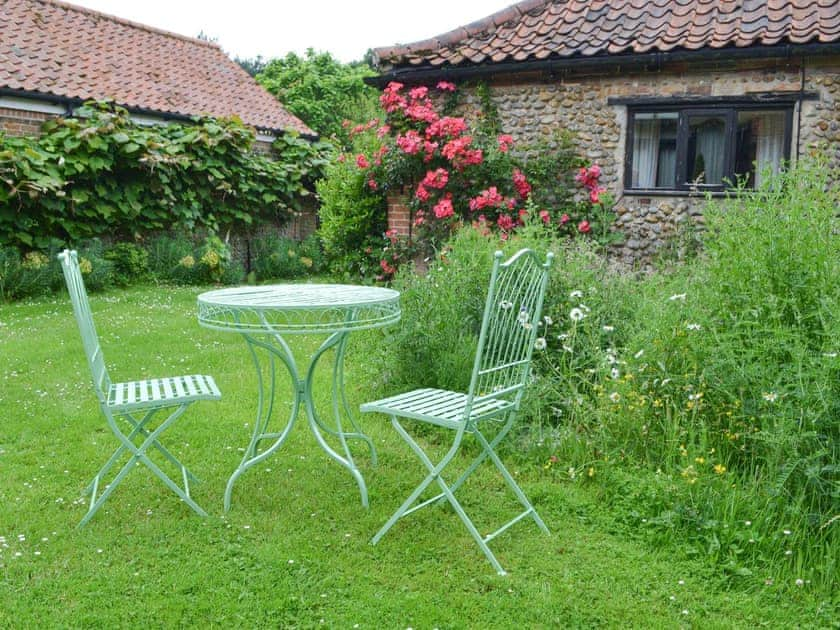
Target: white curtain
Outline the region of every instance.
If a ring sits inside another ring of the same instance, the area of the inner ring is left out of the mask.
[[[700,160],[698,156],[703,155],[703,168],[704,174],[701,183],[712,185],[722,184],[724,154],[725,150],[725,135],[723,122],[718,120],[711,120],[697,127],[696,140],[696,160]]]
[[[660,139],[659,134],[659,121],[654,119],[648,120],[642,120],[636,119],[635,124],[633,150],[632,183],[635,188],[655,188]]]
[[[756,152],[756,162],[755,183],[756,187],[760,185],[763,171],[769,168],[775,174],[779,171],[783,154],[784,144],[785,112],[769,112],[762,114],[759,118]]]
[[[662,147],[659,152],[659,164],[657,176],[657,187],[673,188],[675,183],[676,159],[676,149],[673,147]]]

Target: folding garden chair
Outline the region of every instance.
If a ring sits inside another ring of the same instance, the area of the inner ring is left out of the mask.
[[[496,251],[470,384],[466,393],[435,389],[421,389],[361,405],[362,412],[378,412],[389,415],[394,427],[426,467],[429,473],[372,539],[374,545],[401,518],[430,504],[448,501],[499,574],[506,573],[486,544],[524,517],[531,516],[542,531],[549,534],[547,527],[494,450],[513,425],[529,376],[531,359],[536,340],[544,296],[553,255],[549,253],[543,264],[534,252],[526,248],[503,263],[502,253]],[[482,537],[454,494],[479,465],[488,458],[495,464],[507,484],[524,508],[522,512],[491,534]],[[429,423],[455,432],[452,445],[440,461],[434,464],[397,418]],[[454,483],[448,484],[441,475],[456,455],[465,434],[473,435],[483,450]],[[422,493],[433,482],[437,482],[441,493],[417,503]],[[497,432],[489,439],[484,435],[488,428]]]
[[[89,510],[79,524],[81,528],[89,521],[131,469],[139,462],[145,465],[200,516],[207,516],[206,512],[194,502],[189,493],[189,482],[198,480],[177,458],[158,441],[159,436],[180,416],[191,403],[200,400],[218,400],[222,397],[211,376],[194,375],[118,383],[111,382],[95,328],[76,252],[64,250],[59,257],[92,376],[94,387],[101,409],[120,445],[87,487],[84,494],[90,494]],[[151,447],[181,471],[183,489],[179,486],[148,457],[147,452]],[[97,498],[101,480],[121,457],[128,452],[131,456]],[[167,418],[152,429],[150,423],[156,413],[164,409],[172,410]]]

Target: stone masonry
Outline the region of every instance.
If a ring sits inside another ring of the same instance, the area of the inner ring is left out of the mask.
[[[522,144],[549,140],[557,130],[566,130],[574,134],[581,155],[589,162],[599,164],[603,171],[601,181],[615,197],[616,227],[625,234],[624,242],[614,248],[613,257],[628,265],[645,265],[686,228],[702,228],[705,201],[702,197],[637,195],[624,193],[624,173],[627,106],[607,103],[609,98],[648,97],[734,97],[760,93],[803,91],[816,94],[816,99],[802,101],[794,111],[791,154],[792,159],[821,148],[828,152],[829,168],[840,174],[840,57],[742,62],[724,67],[673,66],[656,71],[640,71],[636,73],[575,75],[571,73],[554,77],[539,75],[500,76],[488,84],[490,96],[500,115],[503,129]],[[480,102],[474,91],[468,87],[464,88],[464,112],[479,110]],[[395,223],[404,221],[401,213]]]

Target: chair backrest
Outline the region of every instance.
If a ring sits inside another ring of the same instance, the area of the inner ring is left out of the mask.
[[[85,352],[92,374],[94,387],[99,400],[103,404],[107,399],[107,393],[111,384],[103,355],[94,324],[90,307],[79,264],[77,251],[65,250],[58,255],[73,307],[74,314],[80,331]]]
[[[549,270],[554,256],[549,252],[544,263],[532,249],[522,249],[507,261],[502,263],[503,254],[499,251],[495,255],[469,392],[468,411],[477,403],[489,399],[505,400],[518,406],[529,377],[531,359],[537,337]]]

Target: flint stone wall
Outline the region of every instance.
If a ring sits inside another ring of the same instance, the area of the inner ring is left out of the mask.
[[[541,75],[500,76],[488,85],[491,99],[499,113],[504,132],[513,135],[521,144],[549,140],[559,128],[573,133],[581,155],[604,169],[601,182],[615,196],[616,228],[625,234],[625,242],[614,247],[612,254],[619,261],[629,265],[646,265],[666,247],[675,244],[678,236],[686,233],[686,228],[702,228],[705,199],[701,196],[661,196],[626,194],[623,188],[627,110],[625,105],[608,104],[609,98],[648,97],[682,97],[745,96],[755,93],[802,91],[817,94],[817,99],[801,101],[794,110],[791,153],[794,160],[819,148],[827,151],[829,166],[840,178],[840,57],[740,63],[726,68],[677,66],[657,71],[581,76],[546,77]],[[475,90],[464,87],[464,108],[467,115],[481,109]]]

